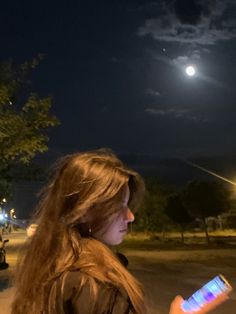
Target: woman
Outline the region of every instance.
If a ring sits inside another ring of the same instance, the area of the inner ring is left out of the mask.
[[[72,313],[93,314],[114,313],[125,314],[132,313],[143,314],[147,312],[142,288],[140,284],[127,270],[120,259],[113,253],[109,247],[121,243],[127,232],[128,224],[134,220],[134,213],[141,201],[144,191],[144,185],[140,176],[136,172],[126,167],[110,150],[98,150],[89,152],[81,153],[68,156],[61,160],[56,169],[55,174],[48,185],[43,191],[36,215],[38,226],[34,236],[28,240],[16,274],[16,295],[12,307],[12,314],[51,314]],[[170,314],[182,314],[181,305],[182,299],[178,296],[172,304]]]

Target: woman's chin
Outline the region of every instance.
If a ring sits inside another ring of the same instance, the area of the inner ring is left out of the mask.
[[[107,241],[106,240],[106,244],[112,246],[116,246],[122,243],[123,241],[123,237],[119,237],[119,238]]]

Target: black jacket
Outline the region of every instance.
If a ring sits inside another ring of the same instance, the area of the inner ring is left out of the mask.
[[[127,294],[115,287],[97,282],[98,291],[98,295],[97,300],[95,303],[91,295],[88,283],[85,283],[82,288],[79,288],[83,276],[89,276],[77,270],[75,271],[70,271],[66,274],[62,290],[62,279],[60,278],[58,279],[56,297],[56,304],[55,313],[59,314],[63,313],[68,314],[134,314],[134,311]]]
[[[99,282],[95,280],[98,290],[98,296],[95,303],[93,297],[91,294],[89,284],[87,279],[89,279],[87,274],[83,273],[79,270],[75,270],[71,271],[68,271],[57,279],[55,287],[56,299],[55,304],[49,304],[49,314],[134,314],[135,312],[126,291],[118,289],[117,287]],[[117,257],[126,268],[128,264],[127,258],[122,254],[117,252]],[[80,288],[82,280],[85,284]]]

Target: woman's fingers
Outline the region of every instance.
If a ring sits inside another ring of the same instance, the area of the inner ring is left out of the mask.
[[[181,307],[182,302],[183,304],[184,299],[180,296],[176,296],[174,300],[172,302],[170,308],[169,314],[182,314],[184,313]]]

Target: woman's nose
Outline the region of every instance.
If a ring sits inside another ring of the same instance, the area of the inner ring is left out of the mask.
[[[129,222],[133,222],[135,218],[133,213],[128,207],[126,213],[125,221],[129,223]]]

